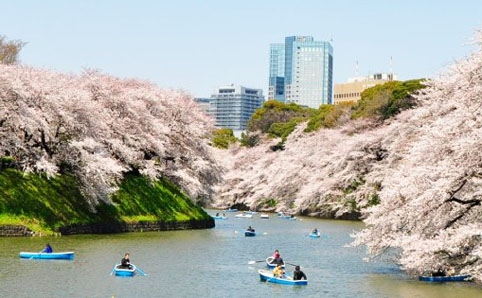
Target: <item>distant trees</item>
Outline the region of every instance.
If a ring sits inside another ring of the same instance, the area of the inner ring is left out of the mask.
[[[19,57],[18,57],[21,50],[26,43],[19,40],[7,40],[5,36],[1,35],[0,36],[0,64],[15,64],[19,61]]]
[[[389,82],[366,89],[362,94],[361,100],[356,103],[350,102],[346,102],[335,105],[323,104],[317,109],[302,107],[293,103],[287,104],[274,100],[266,101],[263,106],[255,111],[248,124],[248,131],[253,132],[257,131],[268,135],[274,138],[281,138],[280,142],[274,148],[283,150],[286,139],[295,129],[301,123],[307,121],[307,125],[304,131],[309,132],[317,131],[321,128],[333,128],[344,124],[351,119],[355,119],[364,118],[373,120],[382,121],[394,116],[401,111],[411,108],[415,106],[415,99],[414,95],[420,90],[424,88],[423,79],[401,82],[397,81]]]
[[[377,118],[381,120],[387,119],[395,115],[401,111],[414,107],[416,103],[414,95],[420,90],[426,87],[424,84],[425,79],[418,79],[401,82],[399,81],[392,81],[369,88],[363,91],[361,95],[361,99],[356,104],[353,109],[352,116],[354,119],[362,117],[367,118]]]
[[[230,144],[232,144],[236,142],[236,137],[235,137],[232,129],[225,128],[222,128],[214,130],[213,135],[212,142],[213,146],[217,147],[218,148],[226,149],[228,148]]]
[[[265,102],[261,108],[257,109],[251,118],[248,124],[248,131],[259,131],[263,133],[268,133],[269,131],[276,132],[277,128],[271,128],[272,124],[286,123],[293,121],[298,123],[303,120],[307,120],[310,116],[314,114],[315,110],[308,108],[304,108],[293,103],[289,104],[286,104],[276,100],[270,100]]]

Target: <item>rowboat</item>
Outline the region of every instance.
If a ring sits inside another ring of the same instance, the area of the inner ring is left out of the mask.
[[[242,213],[244,214],[239,214],[235,215],[235,217],[240,218],[251,218],[254,216],[251,214]]]
[[[277,218],[291,220],[296,220],[297,218],[293,215],[288,215],[281,212],[278,212],[277,216],[279,217]]]
[[[419,280],[421,281],[436,282],[458,282],[467,281],[471,278],[470,277],[469,275],[454,275],[450,276],[419,276]]]
[[[274,276],[272,271],[263,269],[259,269],[258,271],[260,278],[261,281],[265,281],[273,283],[288,285],[292,285],[297,286],[306,285],[308,284],[308,280],[293,280],[291,276],[287,275],[283,277],[276,277]]]
[[[18,257],[25,259],[56,259],[73,260],[74,258],[74,252],[58,252],[54,253],[34,252],[20,252]]]
[[[272,263],[274,259],[274,257],[270,256],[271,257],[267,257],[265,261],[268,268],[272,269],[276,267],[278,265],[276,264],[272,264]],[[280,267],[285,268],[285,265],[284,264]]]
[[[321,235],[320,232],[313,233],[313,232],[309,234],[309,237],[312,238],[320,238]]]
[[[121,264],[116,264],[113,270],[116,276],[120,276],[131,277],[135,275],[137,267],[133,264],[130,265],[130,268],[126,268],[121,266]]]
[[[262,219],[269,219],[269,215],[267,214],[261,214],[260,217]]]
[[[255,231],[251,231],[247,230],[245,232],[245,236],[248,237],[252,237],[256,236],[256,232]]]
[[[226,220],[229,219],[225,216],[212,216],[213,219],[218,220]]]
[[[227,209],[223,211],[227,212],[236,212],[239,210],[237,209]]]

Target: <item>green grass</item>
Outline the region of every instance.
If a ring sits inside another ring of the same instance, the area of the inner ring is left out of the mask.
[[[139,218],[153,216],[162,221],[185,221],[194,219],[197,220],[206,219],[210,217],[201,208],[196,205],[183,193],[174,185],[169,181],[162,179],[153,183],[147,179],[133,174],[129,174],[121,185],[119,190],[112,198],[120,214],[125,218]]]
[[[7,168],[0,171],[0,225],[24,225],[35,231],[47,233],[56,231],[60,227],[75,224],[85,224],[103,222],[170,221],[180,221],[210,219],[209,215],[196,205],[174,185],[165,179],[152,183],[146,178],[133,174],[127,174],[119,189],[112,197],[113,204],[100,203],[95,212],[91,211],[87,202],[80,190],[80,185],[75,177],[68,175],[62,175],[49,179],[37,174],[24,175],[24,173],[15,169]]]

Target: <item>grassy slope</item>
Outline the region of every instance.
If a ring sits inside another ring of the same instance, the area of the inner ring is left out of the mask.
[[[19,224],[28,226],[31,230],[47,232],[53,231],[62,226],[79,223],[92,223],[110,221],[124,221],[128,222],[137,221],[182,221],[194,219],[204,219],[211,218],[201,208],[197,206],[176,187],[167,181],[159,181],[153,184],[141,177],[134,175],[128,175],[122,184],[119,190],[113,197],[114,205],[101,205],[97,213],[91,212],[79,189],[78,181],[73,177],[64,175],[49,179],[35,174],[24,175],[24,173],[13,169],[2,169],[0,173],[0,225],[11,224]]]

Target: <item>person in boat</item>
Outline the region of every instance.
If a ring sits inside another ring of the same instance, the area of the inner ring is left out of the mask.
[[[247,230],[247,231],[251,232],[255,232],[255,229],[250,226],[249,226]]]
[[[52,253],[53,251],[53,250],[49,243],[47,243],[46,246],[42,251],[44,253]]]
[[[312,234],[318,234],[318,232],[317,228],[315,228],[312,230]]]
[[[277,265],[273,270],[273,276],[276,277],[280,278],[284,276],[285,273],[283,269],[281,264],[277,264]]]
[[[450,266],[448,270],[446,271],[446,275],[449,276],[454,276],[455,274],[455,267],[451,266]]]
[[[293,280],[303,280],[301,279],[307,280],[307,278],[304,272],[300,270],[300,266],[296,265],[298,266],[295,266],[295,270],[293,272]]]
[[[131,269],[132,267],[131,263],[130,262],[130,257],[129,253],[125,253],[125,254],[124,258],[121,259],[121,263],[120,267],[122,268]]]
[[[445,269],[444,271],[440,266],[437,271],[432,272],[432,276],[437,277],[447,276],[446,275]]]
[[[219,217],[219,213],[216,213],[216,217]]]
[[[284,265],[284,262],[280,255],[279,251],[276,250],[274,255],[273,256],[273,261],[272,259],[271,264]]]

